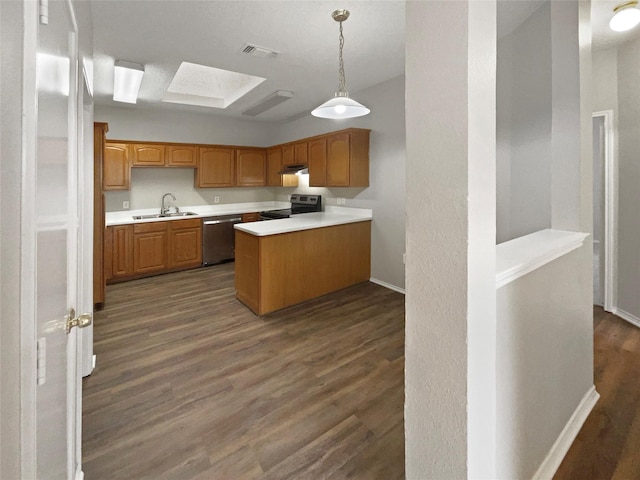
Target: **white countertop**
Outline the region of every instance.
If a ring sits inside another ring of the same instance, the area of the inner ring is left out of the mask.
[[[159,213],[160,208],[131,210],[112,212],[106,212],[106,226],[133,224],[140,223],[164,221],[198,218],[220,215],[239,214],[290,208],[290,203],[286,202],[270,201],[258,202],[215,205],[183,206],[179,207],[181,212],[193,212],[197,215],[134,220],[133,216],[156,214]]]
[[[372,210],[342,207],[332,207],[330,206],[325,208],[324,212],[300,214],[294,215],[289,218],[276,220],[236,224],[233,228],[256,236],[265,236],[298,231],[372,220]]]
[[[499,288],[544,265],[582,246],[585,240],[590,235],[586,233],[546,229],[496,245],[496,288]]]

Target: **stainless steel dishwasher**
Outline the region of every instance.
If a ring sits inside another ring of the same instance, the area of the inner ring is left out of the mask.
[[[242,218],[238,215],[223,215],[203,218],[203,266],[211,265],[234,259],[234,250],[235,238],[234,225],[241,222]]]

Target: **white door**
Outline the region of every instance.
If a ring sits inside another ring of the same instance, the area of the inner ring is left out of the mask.
[[[34,249],[32,270],[35,275],[32,282],[34,304],[35,333],[37,344],[37,384],[35,388],[35,408],[32,445],[35,451],[30,469],[37,471],[37,478],[68,480],[81,477],[79,404],[80,377],[78,366],[78,327],[67,331],[68,320],[78,317],[77,313],[70,312],[77,306],[79,285],[78,240],[79,225],[77,204],[78,196],[77,159],[78,155],[78,76],[77,29],[71,1],[48,1],[48,24],[40,23],[37,27],[36,77],[37,101],[35,108],[35,149],[32,163],[28,161],[25,175],[26,191],[33,191],[32,210],[26,210],[26,232],[31,235],[30,242]]]

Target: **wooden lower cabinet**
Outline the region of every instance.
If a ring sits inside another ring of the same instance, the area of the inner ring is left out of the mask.
[[[126,277],[133,274],[133,225],[124,225],[111,227],[111,234],[107,236],[111,242],[111,263],[110,278]]]
[[[244,223],[251,222],[260,221],[260,213],[258,212],[252,212],[250,213],[246,213],[242,214],[242,222]]]
[[[163,271],[168,268],[167,261],[167,222],[153,222],[155,223],[135,224],[133,227],[133,261],[134,265],[133,274],[139,274]]]
[[[187,220],[183,220],[167,222],[169,225],[169,265],[170,269],[196,267],[202,265],[202,223],[200,219],[191,219]]]
[[[360,222],[273,235],[255,236],[236,229],[235,279],[236,297],[258,315],[263,315],[370,279],[371,236],[371,221]]]
[[[108,283],[137,278],[197,267],[202,264],[202,235],[201,218],[194,219],[175,220],[106,227],[104,256],[105,262],[105,276]]]

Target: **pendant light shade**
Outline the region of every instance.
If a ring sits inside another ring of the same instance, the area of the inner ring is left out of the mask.
[[[366,115],[371,112],[367,107],[348,97],[344,96],[336,96],[316,108],[312,111],[312,115],[322,118],[338,119],[343,118],[352,118]]]
[[[609,25],[612,30],[619,32],[630,30],[640,23],[640,11],[637,7],[639,1],[629,1],[624,3],[623,3],[614,8],[614,15],[610,21]]]
[[[349,10],[337,10],[332,13],[332,18],[340,24],[339,33],[339,81],[338,90],[333,98],[314,109],[311,113],[314,116],[322,118],[336,119],[360,117],[370,113],[370,109],[350,98],[346,86],[343,57],[342,56],[344,41],[342,22],[346,21],[350,14]]]

